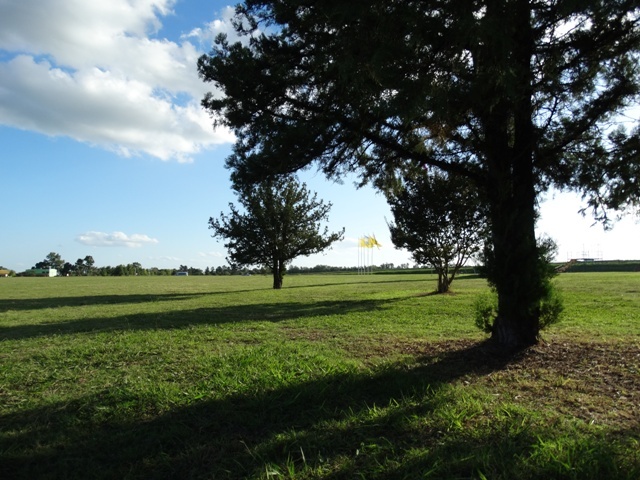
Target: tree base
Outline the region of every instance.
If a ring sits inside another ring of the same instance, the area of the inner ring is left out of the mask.
[[[521,335],[520,333],[509,328],[496,329],[494,324],[494,329],[488,344],[497,353],[507,356],[512,356],[538,344],[539,340],[538,335]]]

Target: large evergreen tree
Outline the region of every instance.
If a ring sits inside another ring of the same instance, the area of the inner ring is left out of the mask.
[[[209,226],[214,232],[213,236],[225,239],[229,255],[228,260],[230,264],[240,267],[263,266],[271,270],[273,277],[273,289],[281,289],[287,265],[295,258],[321,252],[343,237],[343,232],[329,233],[327,226],[321,234],[321,222],[326,221],[331,204],[325,204],[307,189],[305,184],[300,184],[294,176],[289,176],[266,179],[256,186],[236,185],[234,189],[245,211],[241,212],[233,204],[229,204],[231,213],[227,216],[222,212],[219,219],[209,218]]]
[[[365,180],[392,172],[403,162],[434,167],[469,178],[488,207],[491,236],[488,276],[498,293],[498,313],[491,336],[505,349],[519,349],[538,341],[541,302],[546,293],[545,272],[534,231],[538,196],[552,186],[581,192],[598,219],[606,220],[606,211],[638,204],[640,194],[637,180],[640,169],[637,119],[620,116],[637,101],[639,89],[640,6],[637,0],[325,0],[319,1],[247,0],[237,8],[236,28],[246,41],[232,44],[221,36],[211,54],[199,58],[200,76],[222,90],[224,96],[207,95],[203,102],[219,123],[233,128],[238,139],[228,163],[237,177],[249,182],[272,172],[292,172],[316,162],[329,176],[339,176],[344,170],[359,171]]]

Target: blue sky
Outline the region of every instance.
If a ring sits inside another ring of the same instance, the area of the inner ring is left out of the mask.
[[[0,205],[0,265],[22,272],[55,250],[69,263],[92,254],[98,266],[139,262],[145,267],[176,268],[182,264],[202,268],[226,264],[223,244],[211,238],[206,222],[236,200],[230,189],[224,160],[230,152],[233,136],[229,131],[213,130],[209,116],[198,106],[202,96],[213,88],[198,79],[195,63],[198,57],[210,50],[213,38],[220,32],[230,32],[231,8],[227,2],[194,0],[112,0],[92,3],[85,0],[0,0],[0,183],[3,199]],[[306,171],[302,179],[326,201],[331,201],[330,229],[346,228],[345,240],[326,253],[293,261],[297,265],[357,265],[357,237],[374,233],[383,247],[372,255],[374,263],[391,262],[397,264],[410,262],[409,253],[393,249],[384,218],[391,219],[385,200],[371,189],[354,189],[352,178],[339,185],[328,182],[321,174]],[[629,217],[607,233],[576,213],[581,204],[574,195],[558,194],[543,204],[539,231],[553,237],[560,244],[559,259],[588,256],[616,259],[640,259],[637,243],[640,225]]]

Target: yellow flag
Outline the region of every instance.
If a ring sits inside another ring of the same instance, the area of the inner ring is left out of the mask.
[[[366,248],[371,248],[376,247],[380,248],[382,246],[377,240],[374,235],[370,236],[366,235],[360,238],[359,239],[359,247]]]

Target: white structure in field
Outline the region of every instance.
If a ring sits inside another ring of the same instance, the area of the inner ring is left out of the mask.
[[[42,268],[38,269],[32,269],[28,271],[35,276],[49,277],[53,277],[58,276],[58,274],[57,269],[53,268]]]

